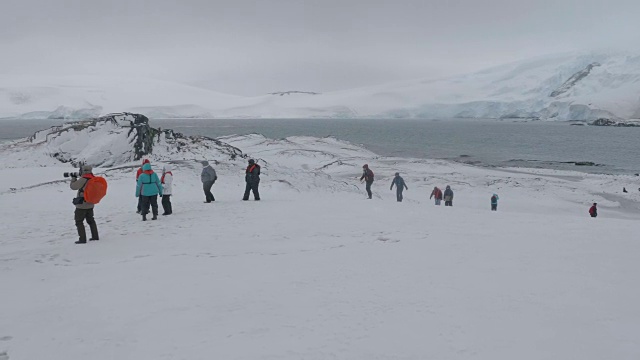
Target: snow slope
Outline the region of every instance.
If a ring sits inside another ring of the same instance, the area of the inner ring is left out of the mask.
[[[219,94],[206,89],[147,79],[125,79],[90,77],[56,78],[30,78],[0,75],[0,117],[47,118],[83,118],[118,111],[142,112],[153,118],[215,117],[310,118],[345,118],[366,117],[401,118],[494,118],[513,117],[536,118],[551,120],[594,120],[600,118],[623,120],[640,118],[640,55],[621,53],[575,53],[541,57],[496,67],[472,74],[441,79],[418,80],[321,94],[298,92],[281,92],[255,97],[242,97]]]
[[[640,291],[637,286],[640,193],[620,194],[618,188],[637,189],[637,177],[526,169],[488,169],[441,161],[380,157],[355,145],[328,138],[293,137],[278,141],[254,134],[217,139],[262,163],[261,202],[241,202],[245,158],[222,156],[216,148],[150,155],[156,170],[166,163],[174,164],[174,215],[143,223],[135,213],[134,178],[138,160],[95,169],[109,180],[109,194],[95,210],[102,240],[82,246],[74,245],[72,193],[60,173],[74,169],[40,152],[23,152],[20,163],[10,156],[17,148],[0,147],[0,271],[2,307],[0,314],[0,353],[10,360],[25,359],[425,359],[634,359],[640,357]],[[213,188],[217,202],[204,205],[199,175],[201,158],[215,159],[220,178]],[[455,190],[454,208],[435,207],[428,198],[432,186],[448,184]],[[358,176],[365,161],[375,171],[374,200],[366,200]],[[388,188],[395,171],[401,171],[409,187],[402,204]],[[496,191],[501,197],[498,213],[489,212],[489,198]],[[592,200],[600,203],[600,218],[588,218],[587,209]],[[102,138],[119,142],[119,135],[99,130]]]

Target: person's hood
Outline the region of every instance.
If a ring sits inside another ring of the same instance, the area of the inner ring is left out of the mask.
[[[209,162],[207,161],[202,161],[201,163],[203,167],[205,167],[209,166]]]
[[[143,171],[148,171],[152,170],[150,163],[146,162],[148,163],[145,163],[142,167]]]
[[[498,197],[498,195],[494,193],[493,195],[494,197]]]
[[[446,189],[450,189],[450,186],[446,186]]]
[[[172,169],[171,165],[165,165],[163,168],[163,173],[171,172],[172,170]]]

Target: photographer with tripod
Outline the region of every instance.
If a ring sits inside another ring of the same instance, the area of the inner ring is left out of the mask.
[[[87,240],[84,224],[85,219],[90,228],[91,234],[90,241],[99,240],[98,229],[94,217],[94,204],[85,201],[85,188],[90,179],[94,178],[92,171],[92,167],[88,165],[80,165],[80,173],[65,173],[64,177],[71,177],[70,189],[77,190],[77,196],[72,200],[76,208],[75,213],[75,221],[79,237],[79,240],[74,243],[79,244],[86,244]]]

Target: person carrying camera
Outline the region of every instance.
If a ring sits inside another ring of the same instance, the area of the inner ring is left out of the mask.
[[[158,196],[163,197],[163,187],[159,177],[152,169],[150,163],[146,163],[142,167],[143,171],[138,180],[136,188],[136,197],[142,197],[142,220],[147,221],[146,215],[149,213],[149,208],[151,207],[153,214],[152,220],[157,220],[158,212],[158,201],[157,203]]]
[[[86,244],[87,240],[84,224],[85,219],[90,228],[91,234],[90,242],[99,240],[98,229],[94,217],[94,204],[90,203],[84,201],[84,189],[88,181],[94,177],[92,173],[92,167],[88,165],[83,165],[80,173],[71,174],[71,179],[70,188],[77,191],[77,195],[73,202],[76,208],[75,211],[75,221],[79,237],[79,240],[74,243],[79,244]]]

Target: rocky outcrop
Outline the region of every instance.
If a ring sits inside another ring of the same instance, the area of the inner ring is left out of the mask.
[[[82,162],[96,166],[116,166],[146,158],[161,160],[197,160],[230,161],[246,157],[240,149],[213,138],[202,136],[186,136],[169,129],[153,128],[145,115],[131,113],[116,113],[101,117],[68,123],[37,132],[29,138],[10,145],[12,157],[22,151],[41,152],[61,162],[76,164]]]
[[[632,122],[616,121],[611,119],[605,118],[600,118],[590,123],[589,125],[596,126],[605,126],[626,127],[640,127],[640,123],[636,122]]]
[[[578,72],[573,75],[558,88],[551,93],[549,97],[556,97],[567,92],[577,83],[589,75],[594,67],[601,66],[600,63],[595,62],[590,64],[584,69]]]

